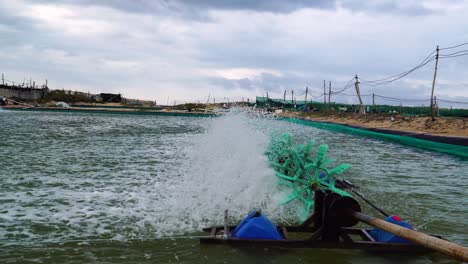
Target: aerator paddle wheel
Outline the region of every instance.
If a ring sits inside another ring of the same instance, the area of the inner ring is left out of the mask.
[[[335,161],[326,157],[328,149],[328,145],[319,145],[315,156],[313,155],[314,141],[310,141],[305,144],[298,144],[294,146],[290,134],[277,135],[273,134],[267,153],[270,164],[274,169],[279,180],[278,184],[287,186],[292,189],[292,193],[283,200],[280,204],[287,204],[297,199],[303,203],[305,212],[303,218],[307,218],[315,203],[314,198],[314,192],[318,190],[329,191],[344,196],[351,196],[350,194],[336,187],[336,183],[335,176],[341,174],[352,166],[348,164],[342,164],[335,167],[329,167]]]
[[[292,191],[281,204],[287,204],[293,201],[299,201],[304,205],[305,213],[305,220],[299,225],[275,225],[259,212],[254,211],[249,213],[239,225],[235,226],[228,225],[226,220],[224,226],[215,226],[203,229],[209,236],[200,238],[200,242],[208,244],[213,243],[223,244],[283,248],[315,248],[360,249],[376,251],[426,252],[434,250],[463,261],[468,261],[468,248],[443,240],[440,236],[421,233],[414,230],[411,225],[393,215],[389,215],[358,193],[357,187],[345,180],[334,178],[351,167],[345,163],[334,167],[330,165],[335,161],[325,157],[329,146],[325,145],[318,146],[316,154],[313,156],[314,142],[310,140],[306,145],[301,144],[293,146],[291,136],[287,134],[273,135],[266,153],[270,163],[274,169],[280,185],[288,186]],[[385,221],[362,213],[360,204],[344,189],[355,194],[372,207],[386,216]],[[360,228],[353,228],[359,221],[375,228],[372,229]],[[303,234],[308,234],[308,238],[302,238]],[[225,219],[229,218],[225,210]],[[313,208],[313,214],[309,214]]]

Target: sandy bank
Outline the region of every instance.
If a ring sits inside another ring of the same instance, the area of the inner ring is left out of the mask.
[[[468,118],[458,118],[438,117],[435,121],[431,121],[431,117],[405,117],[397,115],[390,115],[374,114],[370,113],[362,116],[346,113],[341,113],[324,115],[320,113],[289,112],[278,114],[284,117],[296,117],[308,120],[334,123],[382,130],[383,133],[385,130],[394,131],[410,132],[417,134],[425,134],[439,136],[444,136],[468,138]]]

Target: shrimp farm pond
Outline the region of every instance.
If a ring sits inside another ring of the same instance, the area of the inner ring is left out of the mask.
[[[275,223],[299,223],[302,208],[299,203],[279,204],[288,192],[277,187],[275,174],[265,155],[272,131],[291,134],[296,142],[304,143],[312,138],[318,144],[328,144],[328,155],[339,163],[347,163],[353,166],[340,176],[359,186],[361,193],[381,207],[403,218],[421,231],[438,234],[449,240],[462,245],[468,245],[467,228],[468,160],[453,156],[371,139],[338,133],[241,112],[231,112],[219,117],[156,116],[124,114],[0,111],[0,263],[282,263],[458,263],[438,253],[422,254],[376,254],[358,250],[318,249],[280,249],[199,244],[203,228],[224,223],[224,210],[230,211],[228,221],[233,225],[239,223],[251,209],[258,209]],[[370,207],[363,206],[363,211],[376,214]]]

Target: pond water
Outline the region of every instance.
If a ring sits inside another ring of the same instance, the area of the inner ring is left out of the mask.
[[[362,187],[360,192],[388,211],[395,213],[424,231],[438,234],[457,243],[468,244],[467,227],[468,161],[446,155],[384,142],[321,130],[268,118],[261,118],[237,112],[214,118],[150,116],[110,114],[30,112],[2,111],[0,115],[0,263],[289,263],[454,263],[440,254],[418,255],[377,255],[355,250],[334,250],[306,249],[281,251],[264,248],[240,248],[200,245],[197,239],[203,227],[223,224],[223,211],[229,209],[229,222],[238,223],[252,208],[259,208],[275,222],[288,223],[298,222],[301,208],[296,202],[286,207],[278,205],[288,192],[276,187],[276,179],[264,155],[271,131],[291,133],[299,144],[313,138],[317,143],[330,145],[329,156],[341,163],[350,163],[353,167],[341,176]],[[375,211],[365,207],[366,212],[376,215]]]

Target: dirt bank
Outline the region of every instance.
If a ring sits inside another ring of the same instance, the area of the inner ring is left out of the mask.
[[[347,113],[341,113],[325,114],[314,112],[285,112],[278,115],[285,117],[298,117],[309,120],[328,122],[357,126],[368,128],[386,129],[390,130],[416,133],[421,134],[427,134],[440,136],[463,137],[468,137],[468,118],[458,118],[438,117],[435,121],[431,121],[431,117],[405,117],[397,115],[379,114],[374,114],[370,113],[361,116]]]

